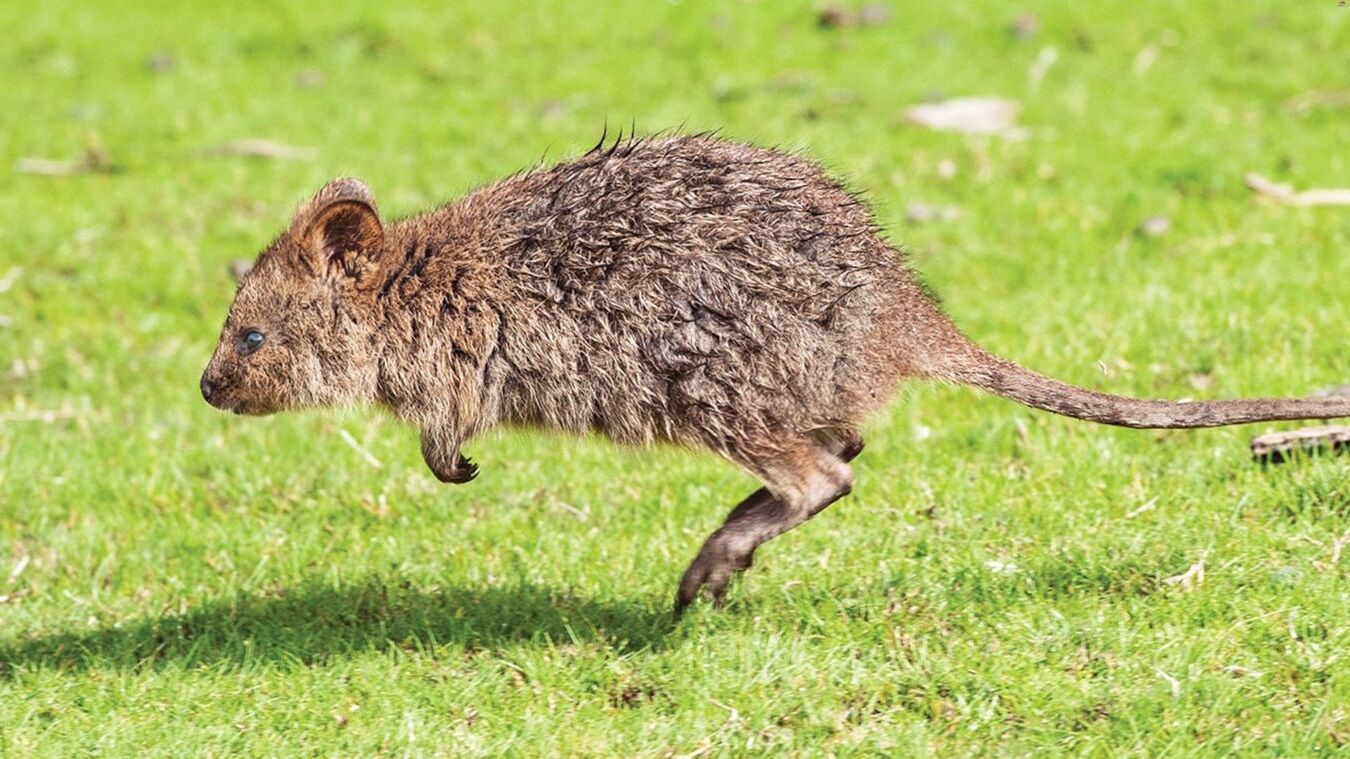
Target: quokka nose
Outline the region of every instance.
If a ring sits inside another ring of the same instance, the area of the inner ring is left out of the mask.
[[[209,403],[213,403],[213,397],[218,387],[207,375],[203,375],[200,381],[200,388],[203,398]]]

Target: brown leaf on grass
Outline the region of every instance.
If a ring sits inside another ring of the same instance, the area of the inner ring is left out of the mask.
[[[1295,191],[1291,185],[1284,183],[1276,183],[1261,175],[1254,173],[1250,173],[1245,176],[1245,185],[1260,195],[1285,204],[1297,206],[1350,205],[1350,188],[1325,188]]]
[[[90,147],[77,160],[65,160],[36,157],[23,157],[16,162],[15,172],[47,176],[71,176],[94,173],[109,174],[121,170],[111,159],[107,152],[99,147]]]
[[[817,22],[822,28],[831,29],[850,27],[862,27],[883,25],[890,22],[892,15],[891,9],[887,5],[873,3],[866,5],[856,11],[850,10],[837,5],[826,6],[817,13]]]
[[[146,67],[151,71],[155,73],[165,73],[173,70],[177,65],[177,60],[175,56],[168,52],[164,51],[160,51],[150,55],[146,60]]]
[[[968,97],[912,106],[905,111],[904,118],[908,121],[938,131],[950,131],[966,134],[991,134],[1013,139],[1019,139],[1025,136],[1025,130],[1014,124],[1020,105],[1017,101],[990,97]]]
[[[1012,37],[1023,40],[1033,38],[1039,33],[1040,27],[1039,19],[1034,15],[1027,12],[1016,17],[1010,24],[1008,28],[1008,32]]]
[[[852,14],[846,9],[836,6],[826,6],[820,10],[817,16],[817,21],[820,27],[829,29],[838,28],[850,25],[851,18]]]
[[[239,139],[203,150],[203,155],[259,158],[277,160],[310,161],[317,157],[317,151],[311,148],[301,147],[264,139]]]

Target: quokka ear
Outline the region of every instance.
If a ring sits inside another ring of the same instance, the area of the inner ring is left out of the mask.
[[[331,181],[297,212],[290,231],[292,237],[302,247],[310,269],[317,274],[331,273],[360,280],[377,270],[384,231],[373,196],[368,186],[359,179],[342,178]]]

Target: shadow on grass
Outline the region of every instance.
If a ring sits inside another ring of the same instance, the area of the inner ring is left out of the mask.
[[[597,643],[625,652],[661,647],[673,624],[668,609],[654,610],[627,603],[600,603],[539,586],[422,589],[372,578],[360,584],[336,588],[314,581],[283,591],[213,601],[190,610],[84,631],[64,631],[0,645],[0,679],[10,679],[20,672],[46,668],[66,670],[217,665],[238,666],[311,666],[353,653],[399,649],[414,652],[450,645],[456,653],[495,649],[514,644]]]

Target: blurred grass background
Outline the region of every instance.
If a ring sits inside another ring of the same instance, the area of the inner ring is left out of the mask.
[[[639,452],[526,432],[497,432],[468,446],[484,474],[466,488],[439,487],[420,462],[414,433],[369,410],[233,419],[201,403],[196,384],[233,293],[227,262],[252,256],[281,230],[296,204],[333,175],[363,176],[389,216],[409,215],[524,167],[571,157],[618,128],[704,130],[811,154],[865,195],[967,332],[992,350],[1069,381],[1118,392],[1174,397],[1300,394],[1346,381],[1350,219],[1344,210],[1263,203],[1242,185],[1248,171],[1306,188],[1348,185],[1350,11],[1334,2],[890,3],[870,9],[870,24],[821,25],[823,4],[754,2],[409,4],[12,2],[0,7],[0,373],[0,745],[17,755],[427,754],[708,755],[751,754],[1334,754],[1350,739],[1346,565],[1333,560],[1350,516],[1346,459],[1323,456],[1263,470],[1246,459],[1250,428],[1162,434],[1091,427],[955,388],[915,387],[871,426],[853,496],[764,549],[727,610],[668,621],[674,582],[700,542],[753,482],[710,456],[670,450]],[[1026,140],[929,132],[901,118],[909,105],[959,95],[1016,99]],[[301,161],[219,154],[243,138],[292,145]],[[63,177],[31,174],[31,158],[79,161],[88,154],[98,170]],[[907,217],[914,204],[957,208],[958,218],[920,223]],[[1204,557],[1204,581],[1187,589],[1166,582]],[[1168,219],[1162,235],[1138,230],[1151,217]]]

